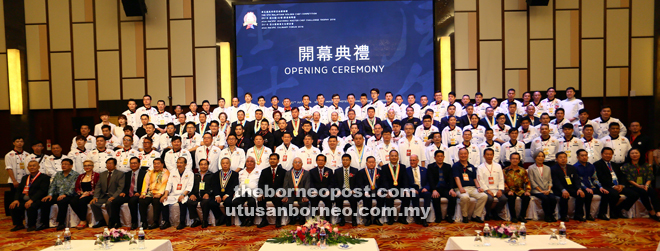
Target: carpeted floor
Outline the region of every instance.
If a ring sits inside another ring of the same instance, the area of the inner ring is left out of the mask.
[[[594,248],[601,247],[618,248],[625,251],[642,250],[656,250],[660,241],[660,223],[647,219],[631,219],[625,220],[600,221],[583,223],[572,221],[567,224],[569,239],[588,247]],[[173,227],[167,230],[152,230],[147,232],[147,239],[170,239],[175,250],[258,250],[267,239],[277,235],[279,231],[288,231],[294,229],[294,225],[276,229],[272,226],[260,229],[253,227],[246,228],[236,227],[211,227],[204,230],[200,228],[193,229],[189,228],[178,231]],[[342,232],[347,232],[356,236],[376,239],[381,250],[443,250],[448,238],[452,236],[467,236],[474,235],[474,230],[482,228],[483,224],[473,223],[465,224],[459,223],[449,224],[444,222],[440,224],[431,224],[427,229],[415,224],[404,225],[398,224],[390,226],[351,227],[351,226],[340,227]],[[10,217],[5,216],[3,207],[0,207],[0,250],[38,250],[53,245],[59,232],[54,229],[28,233],[24,230],[16,232],[8,232],[13,227]],[[550,229],[559,225],[530,221],[527,225],[529,234],[549,234]],[[73,239],[91,239],[102,230],[89,228],[84,230],[73,230]],[[0,204],[5,199],[0,197]]]

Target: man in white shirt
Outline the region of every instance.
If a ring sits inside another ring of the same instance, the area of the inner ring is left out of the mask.
[[[153,123],[149,123],[145,128],[147,133],[141,137],[139,143],[138,141],[138,146],[141,147],[145,138],[151,138],[153,143],[152,147],[158,151],[159,149],[160,151],[160,144],[159,146],[160,140],[160,134],[156,133],[155,130],[155,126]],[[142,150],[142,148],[139,149]]]
[[[284,112],[284,108],[278,106],[279,102],[279,100],[278,96],[275,95],[271,97],[271,106],[266,109],[265,113],[268,120],[271,121],[273,120],[273,113],[276,111],[278,111],[283,114]]]
[[[324,124],[325,124],[329,121],[328,112],[328,106],[325,106],[325,98],[323,94],[318,94],[316,99],[317,105],[315,105],[312,109],[312,114],[318,112],[320,117],[319,118],[320,122]]]
[[[87,156],[89,152],[85,147],[85,142],[86,142],[85,138],[81,135],[74,137],[77,147],[73,149],[69,152],[67,156],[74,161],[74,171],[82,173],[84,172],[83,166],[83,162],[87,159]],[[11,178],[12,176],[12,172],[8,169],[8,173]],[[25,158],[21,159],[23,160],[28,157],[29,153],[25,153]],[[23,168],[19,169],[23,172],[28,172]],[[25,163],[21,161],[22,165],[21,167],[25,167]],[[13,169],[14,172],[18,171],[18,169]]]
[[[125,112],[121,113],[127,117],[127,121],[126,123],[134,128],[138,128],[140,126],[139,117],[135,116],[137,115],[137,105],[135,101],[136,100],[130,99],[128,102],[127,107],[128,105],[128,110],[124,111]]]
[[[296,156],[303,160],[303,167],[307,172],[316,166],[316,156],[322,153],[320,150],[312,145],[313,141],[313,137],[310,133],[303,138],[304,146],[297,151]]]
[[[480,117],[478,118],[484,118],[485,116],[485,112],[488,107],[490,107],[490,105],[484,102],[483,101],[483,95],[481,92],[477,92],[476,94],[475,92],[475,97],[474,112],[476,114]]]
[[[470,143],[471,139],[471,131],[463,131],[463,142],[460,144],[449,148],[452,153],[452,158],[454,161],[459,160],[459,155],[460,149],[466,148],[468,151],[468,162],[473,165],[478,166],[481,164],[481,152],[479,151],[479,147],[475,145]]]
[[[111,126],[107,125],[103,125],[105,126],[102,126],[102,134],[96,135],[98,136],[102,136],[105,140],[106,144],[106,148],[113,150],[121,145],[121,141],[116,136],[111,133]]]
[[[298,152],[299,148],[293,144],[291,142],[293,138],[291,132],[284,132],[282,136],[282,144],[276,148],[275,152],[281,156],[279,164],[287,171],[291,170],[293,160]]]
[[[152,142],[149,138],[145,138],[143,141],[143,147],[138,156],[141,162],[140,163],[141,168],[145,170],[152,170],[153,168],[153,163],[154,159],[160,159],[161,157],[161,153],[152,148]]]
[[[588,163],[594,163],[601,159],[601,152],[604,146],[602,142],[598,139],[593,137],[594,131],[594,127],[591,125],[584,125],[583,130],[584,137],[580,140],[582,140],[584,147],[588,154]]]
[[[525,159],[525,143],[518,140],[519,131],[515,129],[510,129],[509,134],[510,140],[502,145],[500,158],[498,158],[502,161],[504,168],[510,166],[511,162],[510,158],[512,153],[517,153],[521,156],[519,156],[520,163],[524,163]]]
[[[248,121],[253,121],[255,117],[254,111],[255,112],[258,106],[252,103],[251,102],[253,98],[251,93],[250,92],[246,92],[244,96],[244,100],[246,102],[242,104],[237,108],[245,112],[245,119]]]
[[[252,157],[248,157],[245,162],[245,169],[239,172],[239,185],[236,191],[234,199],[232,201],[233,211],[239,215],[247,215],[247,212],[255,212],[256,206],[256,198],[262,194],[255,193],[255,191],[258,187],[259,179],[261,175],[261,170],[255,167],[255,159]],[[254,213],[250,216],[239,216],[242,227],[248,227],[254,225]],[[243,206],[247,202],[247,207]]]
[[[171,142],[173,137],[177,136],[179,137],[181,136],[176,133],[175,125],[171,122],[167,125],[165,133],[160,134],[159,145],[163,153],[167,152],[168,150],[172,148],[172,144]]]
[[[109,113],[106,111],[101,111],[100,113],[101,123],[95,125],[94,131],[94,135],[101,135],[102,133],[102,126],[106,125],[111,127],[110,128],[111,132],[113,132],[115,129],[116,125],[113,124],[108,121],[109,117]]]
[[[379,101],[380,90],[377,88],[372,88],[370,91],[370,95],[372,100],[368,102],[368,107],[373,107],[375,110],[376,117],[381,118],[382,120],[382,118],[385,113],[385,108],[384,104],[380,99]]]
[[[192,172],[193,161],[191,153],[187,150],[182,148],[182,141],[180,137],[176,136],[175,135],[172,139],[172,149],[164,154],[163,159],[167,168],[171,170],[176,166],[176,161],[181,157],[186,158],[186,170],[191,170]],[[153,160],[152,165],[153,167]]]
[[[241,109],[239,109],[239,100],[237,97],[233,97],[231,101],[231,106],[225,109],[226,115],[227,113],[229,122],[234,122],[238,120],[237,116],[237,112]]]
[[[414,131],[412,123],[407,123],[404,127],[406,137],[401,139],[397,142],[398,148],[398,152],[400,153],[399,160],[400,163],[406,166],[410,166],[410,158],[413,154],[418,156],[421,162],[421,166],[426,166],[425,145],[424,141],[414,135]]]
[[[448,101],[449,105],[454,105],[455,109],[455,114],[453,115],[459,117],[463,115],[462,113],[463,107],[461,103],[457,101],[456,100],[456,93],[452,91],[448,95]],[[449,107],[448,108],[449,110]]]
[[[555,98],[556,93],[556,89],[553,87],[551,87],[547,89],[547,98],[543,99],[541,102],[545,110],[551,118],[555,118],[555,112],[560,106],[560,100]]]
[[[209,161],[209,171],[216,173],[219,169],[219,162],[221,154],[221,150],[217,147],[212,145],[213,141],[212,137],[210,133],[205,133],[203,136],[203,145],[197,148],[195,154],[195,163],[199,163],[200,159],[205,159]]]
[[[326,166],[332,169],[333,171],[341,167],[342,167],[342,157],[344,153],[343,148],[339,146],[339,139],[336,135],[327,137],[324,141],[329,146],[322,149],[324,149],[322,153],[326,158],[327,161]]]
[[[413,117],[415,118],[419,118],[420,112],[420,105],[416,103],[416,96],[413,94],[409,94],[407,98],[408,104],[408,105],[401,106],[401,114],[406,114],[406,109],[409,107],[413,108]]]
[[[344,149],[345,144],[346,144],[344,140],[340,137],[339,136],[339,127],[336,125],[330,125],[329,128],[328,133],[329,131],[329,136],[322,140],[322,149],[324,149],[324,151],[329,148],[329,137],[334,136],[336,136],[337,140],[337,147],[340,149]]]
[[[107,170],[105,166],[106,160],[112,157],[114,153],[111,149],[107,149],[105,139],[103,136],[96,136],[96,145],[98,146],[87,155],[87,159],[94,161],[94,172],[101,173]],[[124,171],[123,169],[119,171]]]
[[[446,153],[449,153],[449,149],[446,145],[442,144],[442,134],[437,132],[433,133],[432,132],[430,137],[431,137],[433,144],[432,144],[427,147],[426,148],[425,152],[427,163],[427,167],[431,164],[435,163],[435,153],[437,150],[441,150]],[[454,163],[449,155],[448,157],[444,158],[444,163],[451,165]],[[442,164],[437,165],[442,167]]]
[[[192,171],[186,169],[187,161],[184,157],[177,160],[177,169],[170,171],[168,180],[165,191],[161,197],[160,201],[164,206],[162,209],[162,216],[164,224],[160,226],[160,230],[170,228],[170,209],[169,205],[178,204],[179,208],[180,222],[176,229],[180,230],[186,227],[187,213],[187,208],[186,204],[188,200],[188,194],[192,191],[194,184],[194,175]],[[157,219],[157,215],[153,217]]]
[[[340,98],[339,94],[333,94],[332,97],[332,105],[328,106],[326,111],[326,115],[329,119],[333,117],[333,113],[336,113],[337,119],[336,119],[337,122],[341,122],[345,119],[345,115],[344,111],[339,105]],[[331,119],[327,122],[331,122],[335,121]]]
[[[162,134],[166,132],[166,128],[167,124],[172,123],[175,119],[169,112],[165,111],[165,107],[166,107],[165,103],[162,99],[157,102],[157,112],[152,119],[153,122],[157,127],[158,132]]]
[[[368,137],[366,144],[368,146],[376,150],[376,146],[380,144],[383,140],[383,137],[382,132],[384,131],[382,126],[381,123],[374,124],[373,135],[374,136]]]
[[[355,113],[355,118],[359,118],[358,119],[362,117],[361,111],[361,107],[355,103],[355,95],[352,93],[351,93],[347,95],[347,101],[349,104],[349,106],[345,108],[345,110],[344,115],[345,113],[348,117],[349,111],[349,110],[353,110]]]
[[[502,168],[498,163],[493,162],[494,153],[492,149],[485,149],[483,154],[485,162],[478,166],[477,171],[477,179],[480,187],[484,189],[488,197],[486,204],[486,220],[492,219],[499,221],[505,220],[499,216],[508,200],[506,196],[503,196],[504,184],[505,183]],[[494,198],[498,199],[497,204],[493,207]]]
[[[372,156],[376,158],[377,163],[381,162],[378,155],[374,149],[364,144],[364,136],[360,133],[356,133],[353,139],[354,145],[346,150],[346,154],[351,155],[351,166],[356,168],[360,170],[366,167],[366,163],[367,157]]]
[[[24,161],[29,155],[29,153],[23,150],[24,143],[24,139],[19,136],[13,139],[12,143],[14,147],[11,151],[6,154],[4,159],[5,161],[5,168],[9,176],[8,183],[12,184],[10,187],[12,192],[15,192],[15,189],[18,188],[19,184],[24,176],[28,174],[27,167]],[[71,152],[76,151],[76,148],[72,148]],[[9,200],[12,198],[6,199],[4,200]],[[14,193],[10,193],[13,195]]]
[[[545,113],[543,115],[542,113],[540,120],[541,124],[533,127],[535,127],[537,132],[540,133],[540,126],[546,124],[544,125],[548,125],[549,131],[549,135],[554,138],[559,138],[561,137],[558,129],[556,125],[550,123],[550,118],[549,114]]]
[[[509,140],[508,133],[508,132],[511,128],[510,126],[505,124],[506,119],[504,114],[499,114],[496,119],[497,123],[492,129],[494,134],[494,140],[499,143],[502,144]]]
[[[90,134],[90,130],[88,125],[87,125],[82,124],[80,128],[80,135],[81,135],[86,139],[85,148],[90,151],[94,149],[96,145],[96,138],[92,135]],[[76,138],[75,136],[72,140],[71,148],[69,149],[77,149]]]
[[[310,105],[310,98],[307,94],[303,95],[302,100],[303,105],[299,107],[299,117],[300,119],[304,119],[309,121],[312,120],[313,111]]]
[[[434,111],[434,120],[439,121],[444,117],[446,116],[447,110],[448,105],[449,107],[449,102],[443,100],[441,91],[436,91],[434,95],[434,97],[435,101],[430,104]]]
[[[560,107],[555,112],[556,118],[551,121],[550,122],[551,125],[555,125],[557,129],[557,134],[556,132],[554,136],[558,139],[564,137],[562,126],[565,124],[570,124],[571,122],[567,119],[565,117],[565,111],[564,109]]]
[[[256,162],[256,167],[259,171],[269,167],[269,163],[268,161],[269,157],[272,153],[272,150],[269,148],[264,146],[264,140],[262,135],[256,134],[254,137],[254,146],[247,151],[246,157],[253,157]]]
[[[536,128],[532,126],[530,120],[527,118],[523,118],[521,121],[521,127],[518,128],[518,136],[517,140],[525,144],[525,153],[523,158],[521,155],[521,160],[523,159],[528,162],[533,162],[531,150],[531,142],[540,135],[539,134]]]
[[[126,170],[126,171],[130,170],[130,159],[134,157],[138,157],[140,152],[136,149],[132,148],[133,142],[133,138],[127,134],[123,139],[123,146],[114,151],[114,157],[117,161],[116,168],[121,171]],[[167,167],[175,168],[175,164]]]
[[[194,101],[189,104],[189,109],[190,111],[185,114],[186,118],[186,122],[194,122],[196,126],[198,123],[199,125],[199,112],[198,114],[197,110],[198,106],[197,105]]]
[[[386,103],[383,106],[380,117],[383,121],[387,119],[389,116],[389,111],[392,110],[396,113],[392,120],[395,119],[400,119],[400,108],[398,104],[394,102],[393,101],[393,97],[392,93],[388,91],[385,95],[386,99]]]
[[[430,135],[434,132],[439,132],[439,130],[436,126],[432,125],[433,123],[432,117],[428,115],[424,115],[423,117],[422,124],[416,128],[414,135],[420,138],[426,142],[430,141],[429,140]]]
[[[593,120],[598,126],[598,128],[594,127],[595,132],[594,133],[595,137],[599,137],[601,138],[609,135],[609,124],[614,123],[619,123],[620,133],[618,134],[622,137],[625,137],[627,133],[627,129],[623,123],[618,119],[611,117],[611,107],[605,106],[601,108],[600,114],[601,116]]]
[[[559,141],[557,139],[550,136],[550,130],[548,124],[540,124],[540,136],[533,140],[531,144],[530,149],[533,155],[538,152],[543,152],[545,156],[544,164],[548,166],[554,166],[556,162],[556,155],[559,151],[560,145]]]
[[[565,124],[561,127],[565,136],[559,140],[560,146],[558,152],[565,152],[567,156],[567,163],[570,165],[574,165],[578,162],[578,158],[577,151],[584,148],[583,141],[573,135],[573,124]]]
[[[182,144],[182,148],[186,149],[187,150],[191,153],[195,153],[196,149],[201,145],[202,141],[202,135],[196,132],[196,127],[194,123],[195,122],[187,122],[185,126],[186,127],[186,131],[187,132],[182,135],[181,134]]]
[[[494,135],[493,134],[491,130],[487,130],[489,131],[486,131],[485,136],[486,140],[481,144],[477,145],[479,149],[479,152],[482,153],[481,159],[481,163],[484,163],[485,159],[484,158],[483,153],[486,149],[490,149],[494,151],[494,155],[493,160],[494,163],[500,163],[500,160],[502,149],[501,145],[493,140]],[[511,129],[508,131],[512,131],[516,129]]]
[[[154,123],[154,119],[156,115],[158,112],[156,108],[152,106],[151,105],[152,97],[148,94],[143,96],[143,105],[145,105],[141,107],[136,110],[136,118],[141,118],[142,115],[145,114],[149,116],[150,120],[149,122]]]
[[[448,118],[448,126],[445,127],[442,132],[442,140],[443,138],[442,144],[447,146],[448,147],[452,147],[461,144],[463,139],[462,137],[463,131],[461,128],[456,125],[456,117],[453,116]]]
[[[243,168],[245,164],[245,151],[236,145],[238,140],[234,134],[230,134],[227,138],[228,147],[222,150],[220,154],[220,159],[225,158],[229,158],[231,165],[231,170],[235,172],[240,172]]]
[[[68,157],[62,154],[62,147],[57,143],[51,144],[51,150],[53,154],[48,157],[47,155],[43,165],[40,165],[40,172],[47,174],[49,176],[53,177],[57,172],[62,171],[62,167],[61,163],[63,158],[67,158]]]
[[[588,111],[585,109],[581,109],[579,112],[579,119],[574,122],[573,121],[574,131],[574,136],[580,138],[584,137],[583,130],[584,126],[589,125],[591,125],[593,130],[597,132],[599,127],[598,123],[588,119],[589,117]],[[598,134],[594,136],[597,138]],[[589,162],[592,163],[594,162]]]
[[[565,117],[571,122],[572,122],[578,119],[579,111],[579,110],[584,109],[584,105],[582,101],[582,100],[575,98],[575,88],[569,86],[566,90],[567,99],[560,102],[560,107],[565,109]]]
[[[216,107],[213,111],[211,115],[211,121],[216,120],[216,121],[220,121],[219,117],[222,112],[225,112],[225,99],[221,97],[220,97],[218,101],[218,107]]]
[[[619,123],[609,123],[609,135],[604,137],[599,140],[603,143],[603,147],[608,147],[613,149],[614,153],[612,160],[612,162],[619,164],[624,163],[627,156],[629,150],[632,148],[628,138],[619,135],[620,131]]]

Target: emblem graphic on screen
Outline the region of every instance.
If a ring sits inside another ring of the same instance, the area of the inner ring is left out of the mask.
[[[252,12],[247,12],[244,17],[244,21],[243,26],[247,26],[246,29],[254,29],[254,26],[257,26],[257,19],[256,15]]]

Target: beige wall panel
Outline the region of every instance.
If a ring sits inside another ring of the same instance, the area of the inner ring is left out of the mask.
[[[123,99],[141,99],[145,94],[145,86],[144,79],[123,79]]]
[[[196,93],[196,100],[209,100],[213,104],[217,104],[217,90],[218,86],[217,75],[217,55],[216,48],[199,48],[195,49],[196,71],[195,75],[196,77],[196,87],[198,91]]]
[[[502,41],[482,41],[480,44],[480,89],[484,96],[502,96],[502,66]]]
[[[556,84],[556,88],[559,90],[564,90],[568,87],[573,87],[577,90],[579,90],[579,69],[575,68],[577,69],[556,69],[556,78],[557,76]]]
[[[602,39],[590,39],[586,40],[582,40],[582,68],[581,66],[582,74],[582,97],[600,97],[604,94],[603,85],[604,81],[603,77],[604,71],[603,65],[604,55],[604,43]]]
[[[171,0],[169,1],[170,17],[172,19],[179,19],[183,18],[183,4],[184,0]]]
[[[653,36],[654,28],[654,12],[655,8],[653,0],[632,0],[632,36]]]
[[[0,110],[8,110],[9,108],[9,92],[8,81],[7,62],[7,58],[6,54],[0,54]]]
[[[95,4],[96,10],[96,19],[97,49],[100,50],[119,49],[119,43],[118,38],[119,34],[117,10],[118,2],[111,0],[96,0]]]
[[[74,71],[76,79],[87,79],[96,78],[95,71],[94,37],[93,24],[89,23],[84,24],[73,24],[73,35]]]
[[[25,12],[25,24],[38,23],[46,23],[46,0],[24,0]]]
[[[579,67],[579,11],[575,10],[569,10],[567,11],[557,11],[556,16],[556,36],[557,34],[556,43],[556,67]]]
[[[504,0],[504,6],[505,10],[525,10],[527,9],[527,5],[526,0]]]
[[[455,13],[455,43],[455,69],[469,69],[469,27],[470,24],[469,19],[470,14],[475,15],[472,13]]]
[[[103,69],[98,72],[98,86],[99,100],[120,100],[120,73],[119,51],[106,51],[104,52],[97,52],[97,63],[99,69]]]
[[[527,80],[528,70],[505,70],[505,91],[512,88],[516,89],[516,97],[521,98],[523,93],[527,91]]]
[[[94,13],[93,10],[93,0],[71,0],[72,20],[72,22],[92,22]]]
[[[49,76],[48,47],[47,30],[47,25],[25,25],[26,32],[27,62],[28,80],[48,80]]]
[[[606,94],[608,97],[627,96],[628,94],[628,68],[606,68]]]
[[[168,33],[167,26],[168,22],[167,17],[167,2],[160,0],[147,0],[146,3],[149,8],[148,12],[145,17],[146,41],[146,48],[167,48],[167,37]]]
[[[51,63],[52,89],[53,109],[69,109],[73,108],[73,89],[72,82],[73,84],[72,70],[71,53],[51,53]]]
[[[545,90],[549,87],[553,86],[554,82],[553,75],[554,68],[553,63],[553,42],[549,40],[544,40],[540,41],[530,41],[530,90]]]
[[[476,11],[476,0],[461,0],[459,1],[455,1],[454,3],[454,7],[455,11]]]
[[[456,81],[455,84],[456,88],[455,92],[465,94],[472,94],[477,92],[478,88],[477,71],[476,70],[472,71],[456,71],[455,74]]]
[[[479,7],[481,11],[479,13],[479,31],[480,37],[478,38],[482,40],[487,39],[502,39],[502,1],[483,0],[479,0]]]
[[[606,61],[606,66],[628,66],[628,50],[623,48],[628,48],[629,44],[629,9],[609,9],[607,12],[607,26]]]
[[[653,38],[632,38],[631,73],[631,91],[635,91],[637,96],[648,96],[653,95]]]
[[[573,0],[555,0],[556,8],[559,9],[578,9],[579,7],[579,1]]]
[[[607,0],[607,8],[626,8],[630,6],[629,0]]]
[[[32,81],[28,82],[28,86],[29,94],[28,92],[29,104],[29,109],[33,110],[40,109],[50,109],[50,98],[49,81]]]
[[[604,12],[605,4],[604,0],[582,0],[582,9],[581,7],[582,15],[582,38],[604,37]]]
[[[2,53],[6,52],[6,43],[5,38],[6,40],[5,31],[5,26],[4,9],[4,5],[1,5],[0,3],[0,53]],[[1,4],[3,2],[1,1],[0,1]]]
[[[527,50],[527,12],[505,12],[505,68],[527,68],[527,57],[528,59]]]
[[[48,17],[50,37],[50,51],[70,51],[71,49],[70,33],[69,6],[69,1],[48,1]]]
[[[150,95],[152,96],[153,100],[157,100],[161,99],[169,102],[168,95],[169,97],[169,72],[168,65],[169,67],[168,52],[166,48],[162,50],[147,50],[147,88]]]
[[[184,106],[188,104],[195,99],[193,95],[194,90],[193,77],[177,77],[172,79],[172,90],[173,104],[175,105],[179,104]]]
[[[82,80],[80,81],[75,81],[76,103],[76,108],[96,108],[96,88],[94,80]]]
[[[553,1],[551,0],[547,6],[531,6],[529,10],[530,22],[530,38],[534,39],[539,38],[553,38]]]
[[[144,77],[144,34],[142,22],[122,22],[121,25],[122,59],[122,77]]]
[[[126,16],[123,6],[123,5],[122,1],[119,1],[120,7],[120,20],[123,21],[141,20],[142,20],[142,17],[140,16],[134,16],[130,17]],[[149,10],[149,7],[147,7],[147,10]]]
[[[172,76],[193,75],[192,65],[193,60],[192,29],[191,20],[177,20],[170,22],[171,50],[171,60]]]
[[[194,16],[195,42],[195,46],[199,47],[202,46],[215,46],[216,44],[215,7],[215,0],[196,0],[194,3]]]

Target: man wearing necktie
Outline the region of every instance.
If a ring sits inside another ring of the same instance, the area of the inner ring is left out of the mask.
[[[130,160],[130,171],[124,173],[124,187],[123,191],[119,195],[114,204],[115,209],[112,210],[120,210],[121,205],[128,203],[129,208],[131,215],[131,230],[137,229],[138,225],[138,205],[144,179],[147,172],[146,170],[140,168],[140,160],[136,157],[132,157]],[[143,219],[147,217],[147,215],[142,215]]]
[[[348,154],[344,154],[342,157],[342,167],[335,170],[335,181],[336,187],[342,190],[335,195],[335,206],[341,210],[344,208],[344,202],[347,201],[349,202],[353,213],[357,212],[357,199],[353,194],[356,187],[356,182],[358,178],[358,169],[350,166],[351,162],[351,156]],[[345,217],[343,214],[339,216],[339,221],[338,225],[343,226],[345,225]],[[357,226],[357,220],[356,216],[351,215],[352,226]],[[344,196],[344,194],[352,194],[349,196]]]
[[[261,190],[265,192],[269,189],[276,190],[283,187],[286,171],[282,166],[278,164],[280,160],[280,156],[276,152],[269,155],[269,167],[262,170],[258,186]],[[278,211],[282,206],[282,201],[283,195],[279,194],[276,194],[271,197],[266,197],[265,194],[257,198],[258,202],[257,203],[258,207],[266,211],[267,208],[266,203],[270,200],[276,210]],[[276,229],[281,227],[281,216],[276,213],[275,220]],[[267,226],[269,223],[267,218],[262,217],[261,222],[257,227],[260,228]]]
[[[310,170],[311,186],[317,190],[316,196],[311,198],[312,216],[320,215],[327,219],[331,219],[330,210],[332,207],[332,201],[330,195],[329,190],[335,187],[334,180],[334,174],[333,170],[325,166],[327,159],[325,155],[320,154],[315,157],[317,166]],[[319,202],[323,200],[324,207],[319,207]],[[318,209],[318,212],[315,210]]]
[[[419,209],[415,218],[415,222],[425,227],[428,227],[427,218],[423,215],[426,215],[422,212],[430,212],[431,195],[427,177],[427,169],[418,165],[419,161],[419,157],[413,154],[410,158],[410,164],[411,166],[406,169],[407,173],[408,180],[409,186],[416,191],[412,194],[411,202],[416,205]],[[402,208],[407,207],[412,209],[409,204],[401,204]],[[423,207],[419,201],[420,197],[424,199]],[[413,213],[413,210],[409,211]]]
[[[622,212],[622,210],[629,211],[632,206],[636,203],[640,196],[631,189],[624,187],[627,182],[627,178],[620,169],[620,166],[612,162],[614,151],[608,147],[604,147],[601,151],[602,158],[594,163],[598,180],[603,188],[609,192],[605,194],[608,198],[610,211],[609,215],[611,219],[628,218]],[[625,195],[626,199],[617,205],[620,195]]]
[[[116,170],[116,159],[110,157],[106,162],[106,167],[107,171],[102,172],[94,190],[94,197],[90,202],[91,208],[95,218],[99,223],[93,226],[93,228],[98,228],[106,226],[113,227],[120,227],[119,218],[119,210],[113,210],[119,208],[112,204],[118,203],[114,199],[118,199],[120,194],[124,189],[125,181],[123,172]],[[106,225],[101,209],[104,204],[109,216],[109,221]]]

